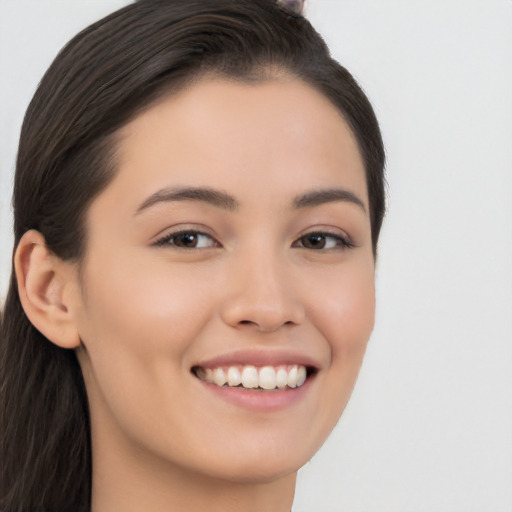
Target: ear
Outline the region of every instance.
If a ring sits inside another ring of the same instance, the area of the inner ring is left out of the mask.
[[[14,263],[20,299],[23,308],[31,323],[48,339],[60,347],[70,349],[80,347],[80,338],[73,317],[71,303],[78,288],[77,284],[76,271],[73,265],[60,259],[47,248],[45,240],[42,234],[34,230],[30,230],[23,235],[17,247],[14,258]]]

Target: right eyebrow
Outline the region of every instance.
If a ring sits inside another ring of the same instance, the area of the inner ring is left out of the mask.
[[[225,192],[206,187],[183,187],[181,188],[163,188],[154,193],[143,202],[136,211],[136,215],[145,210],[158,203],[164,202],[187,201],[195,201],[204,202],[229,211],[235,211],[239,206],[238,201],[233,197]]]
[[[333,188],[331,189],[325,189],[315,190],[295,198],[293,202],[294,207],[299,209],[318,206],[324,204],[334,202],[347,202],[356,205],[365,213],[367,212],[364,202],[353,192],[349,190]]]

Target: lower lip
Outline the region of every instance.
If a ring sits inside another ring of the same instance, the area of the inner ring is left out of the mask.
[[[305,397],[311,386],[315,376],[309,376],[303,385],[297,388],[288,388],[284,390],[266,391],[249,390],[236,387],[220,386],[198,379],[209,391],[227,402],[246,409],[258,412],[269,412],[281,410],[291,406],[295,404]]]

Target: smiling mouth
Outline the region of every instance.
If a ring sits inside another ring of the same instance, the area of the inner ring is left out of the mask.
[[[221,387],[227,387],[251,390],[256,391],[275,391],[299,388],[317,371],[314,368],[301,365],[293,365],[265,366],[259,367],[252,365],[237,365],[225,367],[205,368],[198,366],[192,367],[192,372],[198,379],[215,385]]]

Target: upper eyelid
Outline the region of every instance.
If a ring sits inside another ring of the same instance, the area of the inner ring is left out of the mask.
[[[151,243],[151,245],[156,246],[163,245],[167,241],[182,234],[192,233],[198,235],[202,236],[206,236],[213,240],[219,246],[223,245],[218,241],[217,237],[208,231],[195,228],[184,228],[164,232],[164,234],[156,236],[155,238]]]
[[[305,236],[317,234],[335,238],[342,238],[348,240],[352,240],[352,238],[347,232],[343,231],[338,228],[313,228],[304,231],[296,238],[299,239]]]
[[[323,234],[329,236],[349,236],[345,232],[338,228],[318,227],[320,228],[312,227],[314,228],[309,228],[303,231],[299,236],[304,236],[310,234]]]
[[[312,235],[319,235],[324,236],[327,238],[332,238],[341,241],[344,249],[357,247],[356,245],[348,234],[344,233],[336,233],[328,230],[322,229],[312,229],[305,232],[295,239],[293,243],[292,242],[292,247],[303,238]],[[320,251],[323,249],[314,249]]]
[[[166,236],[176,235],[182,233],[186,233],[190,232],[207,235],[213,238],[217,238],[215,232],[209,227],[205,225],[200,223],[188,222],[180,222],[173,225],[169,225],[163,229],[159,230],[157,234],[152,237],[153,239],[160,238]]]

